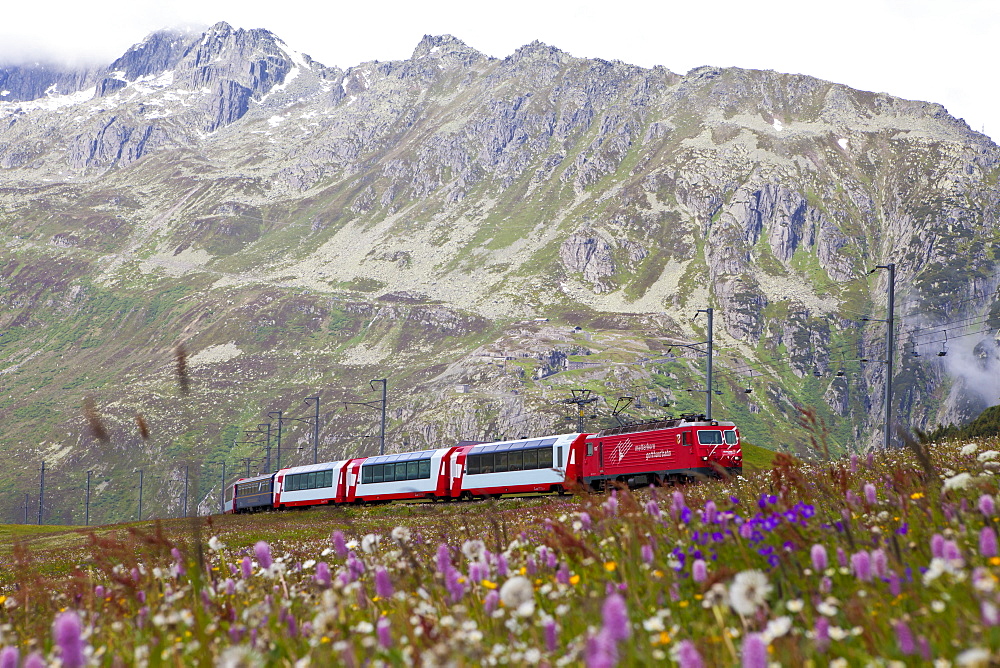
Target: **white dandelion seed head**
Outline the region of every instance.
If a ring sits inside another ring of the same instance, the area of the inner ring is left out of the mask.
[[[961,653],[955,659],[955,663],[959,666],[980,667],[985,668],[989,665],[991,657],[990,651],[986,649],[977,647],[968,649]]]
[[[972,481],[972,475],[967,472],[962,472],[948,478],[944,481],[943,490],[947,491],[952,489],[957,490],[965,489]]]
[[[766,601],[772,590],[771,586],[766,575],[761,570],[754,569],[745,571],[736,575],[729,590],[730,605],[738,613],[745,616],[754,614],[758,609],[766,605]]]
[[[534,601],[534,591],[532,583],[525,577],[519,575],[509,578],[501,587],[499,593],[500,598],[505,607],[512,609],[518,609],[522,604]]]
[[[464,556],[471,562],[479,562],[484,560],[486,549],[484,542],[481,540],[465,540],[462,545],[461,550]]]
[[[403,545],[409,542],[411,538],[411,532],[409,528],[404,526],[397,526],[392,530],[391,535],[392,540],[398,544]]]
[[[371,554],[375,551],[379,544],[382,537],[376,534],[367,534],[362,538],[361,545],[362,551],[367,554]]]
[[[961,451],[961,455],[966,456],[972,455],[977,452],[979,446],[975,443],[969,443],[962,447]]]

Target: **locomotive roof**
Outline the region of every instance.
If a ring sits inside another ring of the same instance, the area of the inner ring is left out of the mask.
[[[601,437],[630,433],[688,426],[704,426],[735,427],[735,423],[726,421],[709,420],[703,415],[674,418],[629,424],[602,430],[595,435]]]
[[[237,483],[258,482],[268,480],[270,480],[274,474],[269,472],[268,474],[260,475],[254,477],[241,479],[236,481]]]

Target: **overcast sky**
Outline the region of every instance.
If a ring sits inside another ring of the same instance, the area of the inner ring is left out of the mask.
[[[480,2],[449,0],[358,2],[265,2],[258,0],[54,0],[6,3],[0,19],[0,59],[8,61],[52,56],[110,61],[154,30],[181,25],[209,25],[221,20],[242,28],[268,28],[293,48],[325,64],[349,67],[369,60],[406,59],[424,34],[451,34],[488,55],[502,57],[536,39],[578,56],[618,60],[643,66],[662,65],[681,74],[699,65],[734,66],[807,74],[862,89],[942,103],[956,117],[964,118],[972,128],[1000,137],[1000,86],[996,86],[996,41],[1000,34],[1000,0],[841,0],[837,2],[809,0],[658,0],[654,2],[546,2],[519,0]]]

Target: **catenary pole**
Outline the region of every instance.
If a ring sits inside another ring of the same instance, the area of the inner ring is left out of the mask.
[[[142,508],[143,486],[143,478],[144,472],[140,468],[139,473],[139,486],[138,509],[138,520],[141,521],[142,519]]]
[[[88,470],[87,473],[86,499],[85,508],[85,526],[89,526],[89,510],[90,500],[91,480],[92,470]]]
[[[41,465],[40,476],[39,501],[38,514],[38,525],[41,525],[43,520],[44,489],[45,465],[45,461],[43,460]]]
[[[886,269],[889,273],[887,289],[886,346],[887,355],[886,360],[886,375],[884,401],[884,448],[888,449],[891,445],[892,435],[892,407],[895,341],[894,336],[894,302],[895,280],[895,263],[890,263],[886,265],[878,265],[876,269]]]

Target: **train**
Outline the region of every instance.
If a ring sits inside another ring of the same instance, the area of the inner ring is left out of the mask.
[[[447,447],[290,467],[271,473],[236,480],[227,491],[226,512],[238,513],[290,509],[344,503],[380,503],[401,500],[453,501],[544,493],[564,494],[580,488],[601,491],[612,485],[626,485],[632,488],[743,473],[739,431],[733,422],[711,420],[700,414],[686,414],[675,418],[627,424],[593,433],[574,433],[492,442],[465,442]]]

